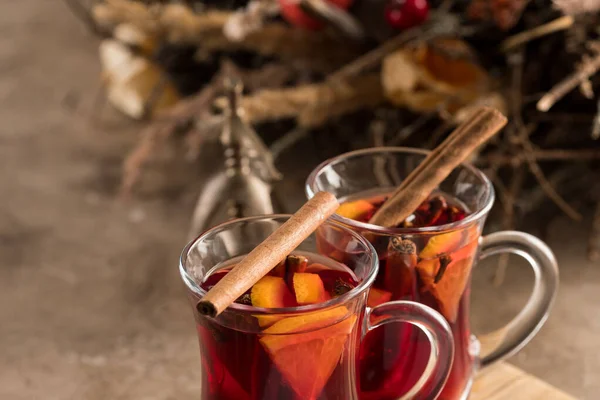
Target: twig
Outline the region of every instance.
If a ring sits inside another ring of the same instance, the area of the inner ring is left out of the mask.
[[[561,113],[557,112],[551,113],[541,113],[543,112],[535,114],[532,118],[534,122],[556,122],[574,124],[589,124],[592,119],[594,118],[594,114],[582,113]]]
[[[538,162],[565,161],[575,161],[580,162],[600,159],[600,149],[583,149],[579,150],[561,149],[548,149],[546,150],[536,150],[531,153],[531,157]],[[525,162],[524,154],[510,155],[495,153],[491,153],[479,158],[476,163],[478,165],[486,165],[495,164],[500,166],[504,166],[508,165],[517,166]]]
[[[385,42],[380,46],[363,55],[330,75],[328,81],[337,81],[342,80],[359,75],[363,72],[378,65],[381,60],[387,55],[411,41],[417,39],[424,41],[429,40],[437,36],[441,36],[454,33],[458,30],[458,22],[449,14],[442,14],[438,17],[432,17],[428,23],[406,30],[395,37]]]
[[[600,68],[600,54],[596,54],[593,58],[584,60],[575,72],[556,85],[537,102],[537,108],[539,111],[546,112],[558,101],[586,80],[596,73]]]
[[[514,124],[517,128],[512,133],[527,132],[524,128],[523,118],[522,117],[523,95],[523,78],[525,59],[525,53],[523,49],[519,49],[507,55],[507,60],[510,67],[511,77],[510,102],[510,109],[513,119]],[[530,136],[528,134],[524,136]]]
[[[328,25],[332,26],[337,30],[343,34],[354,40],[364,40],[365,34],[364,30],[359,21],[354,16],[344,9],[337,6],[325,0],[300,0],[299,4],[303,11],[318,19],[325,21]]]
[[[445,135],[452,126],[452,123],[446,120],[439,126],[432,133],[423,148],[431,149],[435,148],[440,139]]]
[[[548,177],[548,181],[555,187],[560,187],[566,192],[572,193],[580,187],[585,187],[587,182],[589,182],[590,176],[588,169],[579,164],[571,164],[563,168],[557,170]],[[545,193],[541,186],[537,185],[523,194],[520,208],[523,214],[527,214],[539,208],[547,198]]]
[[[277,120],[285,118],[296,118],[299,124],[304,127],[310,127],[317,126],[334,117],[366,107],[372,107],[384,101],[380,80],[377,74],[360,77],[342,85],[334,85],[326,83],[317,83],[276,90],[264,90],[244,97],[240,103],[245,112],[245,117],[251,124],[272,120]],[[219,101],[215,104],[222,108],[223,102]]]
[[[191,8],[181,4],[155,4],[151,6],[137,1],[121,0],[106,0],[102,3],[97,5],[93,9],[92,15],[95,23],[103,27],[112,28],[122,23],[129,23],[146,33],[154,37],[163,37],[172,42],[198,42],[209,33],[223,35],[222,28],[233,13],[225,11],[212,10],[197,14],[193,12]]]
[[[509,213],[510,196],[508,194],[508,190],[506,186],[502,180],[498,176],[496,172],[492,174],[486,171],[485,172],[487,176],[489,176],[494,185],[499,196],[501,206],[503,211],[505,215]]]
[[[209,35],[201,37],[197,42],[203,50],[212,52],[244,50],[254,52],[264,56],[276,56],[283,61],[299,69],[310,70],[328,73],[353,59],[359,53],[359,49],[346,41],[338,40],[324,33],[297,29],[284,24],[275,22],[267,24],[261,29],[248,35],[243,41],[235,42],[230,41],[222,34]]]
[[[568,29],[574,24],[574,17],[567,15],[558,18],[550,22],[537,26],[534,28],[514,35],[504,40],[501,44],[500,48],[502,52],[507,52],[528,42],[555,32]]]
[[[600,97],[597,102],[597,111],[595,116],[594,117],[592,127],[591,138],[594,140],[600,139]]]
[[[204,110],[200,110],[195,118],[196,122],[193,127],[189,129],[185,138],[185,143],[187,148],[186,159],[195,161],[200,153],[200,149],[203,142],[215,140],[221,134],[224,123],[224,119],[222,115],[212,115],[206,107]]]
[[[297,74],[291,67],[278,63],[269,63],[257,69],[246,70],[238,68],[239,79],[244,83],[244,88],[250,92],[271,88],[277,88],[282,86],[292,79]]]
[[[192,97],[180,101],[173,107],[167,111],[160,114],[169,118],[165,119],[159,119],[151,124],[141,132],[141,138],[136,147],[126,158],[123,167],[123,178],[121,188],[121,194],[125,199],[131,192],[133,187],[138,180],[142,168],[156,147],[158,143],[161,143],[169,137],[179,128],[186,129],[190,129],[193,119],[202,112],[202,110],[209,106],[216,95],[218,88],[222,85],[223,73],[223,67],[221,72],[216,74],[212,81],[203,88],[199,93]]]
[[[588,257],[590,261],[595,262],[600,260],[600,201],[597,202],[592,225],[592,231],[589,238],[588,247]]]
[[[523,51],[512,55],[509,59],[509,63],[513,64],[513,88],[512,92],[513,118],[516,128],[513,135],[510,135],[508,140],[510,140],[521,145],[522,149],[521,153],[525,159],[530,171],[534,176],[548,197],[566,214],[571,218],[575,220],[581,220],[581,215],[567,203],[548,180],[537,162],[533,156],[535,149],[529,138],[531,134],[535,129],[536,125],[525,126],[522,119],[522,96],[523,56]]]
[[[92,11],[81,4],[80,0],[63,0],[72,13],[86,25],[90,32],[101,37],[110,37],[107,33],[98,26],[92,15]]]
[[[157,102],[160,98],[163,93],[169,82],[169,78],[163,73],[161,73],[159,79],[154,85],[148,96],[145,101],[142,108],[142,115],[140,119],[146,119],[152,115],[153,109]]]
[[[296,127],[298,128],[293,129],[281,137],[274,141],[270,147],[270,151],[272,155],[273,159],[277,159],[282,153],[307,136],[309,132],[308,130],[301,127]]]
[[[383,118],[377,118],[371,122],[370,127],[371,135],[373,139],[373,147],[381,147],[385,146],[385,142],[386,124]]]
[[[437,111],[422,114],[412,123],[400,129],[388,143],[389,146],[396,146],[404,141],[410,137],[414,133],[422,128],[438,114],[438,109]]]
[[[509,188],[504,192],[505,196],[503,199],[504,216],[503,217],[503,229],[509,230],[515,228],[515,210],[518,198],[524,183],[526,169],[519,167],[512,170],[513,171]],[[506,253],[501,255],[494,275],[493,284],[497,287],[501,286],[504,282],[510,254]]]
[[[524,149],[523,153],[527,162],[530,171],[537,180],[549,198],[567,215],[574,220],[578,221],[582,218],[581,214],[571,207],[554,188],[552,184],[548,181],[539,165],[533,157],[534,147],[529,139],[525,138],[521,143]]]
[[[295,72],[279,64],[268,64],[258,70],[241,70],[228,60],[223,60],[220,70],[200,92],[191,97],[186,98],[180,101],[173,107],[166,111],[160,112],[146,129],[142,132],[140,141],[136,147],[125,160],[121,192],[123,196],[129,195],[138,178],[144,164],[157,146],[177,131],[182,130],[188,131],[185,139],[187,146],[187,159],[193,159],[197,157],[199,148],[203,140],[211,140],[219,130],[222,125],[222,118],[211,114],[209,109],[222,86],[223,77],[235,77],[244,83],[248,82],[250,88],[257,89],[259,84],[268,87],[276,87],[284,84]]]
[[[279,14],[280,8],[278,2],[273,0],[250,0],[245,7],[240,8],[235,11],[224,26],[223,31],[226,37],[233,41],[241,41],[250,33],[261,29],[268,18]]]

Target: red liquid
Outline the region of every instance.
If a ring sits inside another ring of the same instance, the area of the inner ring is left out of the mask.
[[[220,323],[196,314],[203,369],[202,400],[347,400],[350,396],[347,389],[352,386],[351,365],[355,361],[348,356],[350,347],[357,343],[360,316],[352,313],[349,305],[298,316],[257,318],[246,314],[229,315],[229,323]],[[307,281],[308,297],[318,293],[320,300],[327,300],[350,290],[358,284],[350,271],[338,265],[335,269],[309,262],[300,269],[312,274]],[[289,269],[273,273],[271,285],[266,285],[241,297],[238,302],[245,304],[261,301],[281,301],[288,302],[285,306],[296,306],[301,295],[295,291],[301,289]],[[226,274],[226,270],[217,272],[208,277],[202,286],[207,290]],[[313,282],[322,282],[321,292]]]
[[[372,234],[368,236],[378,253],[380,260],[379,274],[372,288],[391,293],[390,300],[413,300],[428,305],[441,313],[451,325],[455,341],[455,356],[451,374],[439,399],[444,400],[459,400],[464,393],[472,376],[474,360],[469,350],[470,342],[469,303],[470,273],[479,235],[477,225],[460,230],[434,236],[421,234],[406,235],[407,242],[397,238],[394,247],[389,236]],[[388,324],[370,332],[362,343],[359,359],[360,400],[394,400],[405,394],[415,384],[425,368],[430,352],[430,346],[426,337],[419,329],[403,324]],[[436,226],[464,219],[467,214],[464,208],[444,196],[437,195],[423,203],[415,213],[404,221],[401,227],[413,227]],[[343,215],[366,223],[386,199],[379,197],[355,202],[349,202]],[[322,246],[321,250],[326,254],[331,251]],[[439,271],[445,263],[445,270]]]

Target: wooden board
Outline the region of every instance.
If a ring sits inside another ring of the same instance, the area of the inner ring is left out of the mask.
[[[469,400],[576,400],[575,398],[553,387],[547,383],[511,365],[504,363],[500,363],[483,370],[479,373],[474,384],[472,395],[470,396]]]

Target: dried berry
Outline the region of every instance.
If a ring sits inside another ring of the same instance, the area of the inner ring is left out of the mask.
[[[439,257],[440,262],[440,266],[436,275],[434,279],[434,283],[438,283],[443,277],[446,270],[448,266],[452,261],[452,258],[448,255],[443,255]]]
[[[427,0],[392,0],[387,5],[385,9],[385,16],[388,23],[392,28],[403,30],[408,29],[421,24],[428,19],[429,5]]]
[[[348,292],[353,289],[353,286],[339,278],[335,282],[333,290],[333,296],[336,297],[340,296]]]

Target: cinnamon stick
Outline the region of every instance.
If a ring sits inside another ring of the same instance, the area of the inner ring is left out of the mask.
[[[213,317],[218,315],[276,266],[303,241],[312,233],[330,216],[337,210],[339,204],[334,195],[327,192],[319,192],[283,224],[254,249],[213,287],[207,293],[197,305],[197,309],[201,314]]]
[[[386,227],[392,227],[396,226],[406,219],[455,168],[461,163],[477,148],[488,140],[503,128],[507,122],[506,117],[496,109],[484,106],[477,109],[470,118],[457,127],[451,135],[425,158],[409,175],[394,192],[378,211],[374,214],[369,223]]]

